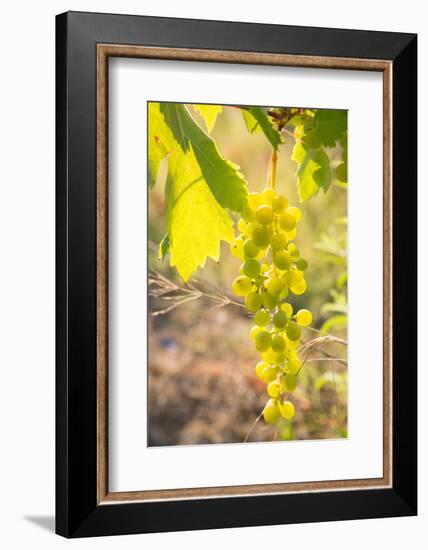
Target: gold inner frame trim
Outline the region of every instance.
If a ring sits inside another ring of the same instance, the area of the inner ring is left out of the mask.
[[[97,296],[97,503],[104,506],[111,503],[232,497],[286,493],[383,488],[392,486],[392,62],[383,60],[369,60],[353,58],[345,58],[194,49],[98,44],[97,49]],[[232,486],[120,492],[109,492],[108,483],[108,61],[109,57],[119,57],[228,63],[353,70],[376,71],[383,73],[383,229],[384,233],[383,289],[383,476],[379,478]]]

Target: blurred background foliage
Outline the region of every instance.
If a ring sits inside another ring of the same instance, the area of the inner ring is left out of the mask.
[[[161,166],[156,186],[148,192],[150,293],[149,298],[149,375],[148,379],[149,415],[149,446],[168,445],[280,440],[340,438],[347,437],[347,384],[346,347],[335,343],[324,344],[319,350],[315,348],[300,374],[298,387],[293,394],[297,416],[291,421],[282,420],[278,427],[256,421],[266,401],[265,384],[256,377],[254,369],[259,357],[248,334],[252,324],[247,311],[236,302],[230,291],[231,283],[238,273],[240,261],[231,255],[227,243],[222,242],[221,257],[218,264],[210,259],[185,285],[167,260],[158,259],[159,244],[166,232],[164,191],[166,168],[165,163]],[[289,132],[283,132],[284,143],[279,146],[277,167],[276,190],[303,211],[296,240],[302,256],[309,261],[307,293],[290,299],[295,309],[307,307],[314,313],[313,327],[347,339],[347,185],[334,180],[327,193],[321,191],[309,200],[299,203],[295,162],[291,158],[295,140]],[[272,147],[262,132],[249,133],[239,110],[227,106],[217,119],[211,134],[223,156],[239,166],[247,181],[250,192],[261,191],[266,187],[266,178]],[[333,170],[342,159],[341,145],[327,150]],[[198,111],[191,108],[192,115],[204,129],[206,124]],[[307,328],[303,334],[306,341],[319,335]],[[231,214],[236,221],[240,216]]]

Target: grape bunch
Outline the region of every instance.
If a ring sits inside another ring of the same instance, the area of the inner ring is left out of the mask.
[[[282,417],[288,420],[295,416],[295,408],[289,397],[298,384],[298,374],[302,365],[297,352],[301,335],[301,327],[308,327],[312,321],[312,313],[307,309],[302,309],[294,313],[292,305],[287,300],[288,294],[301,295],[308,288],[303,274],[308,266],[307,261],[302,258],[294,241],[296,234],[296,226],[301,218],[301,211],[296,207],[290,207],[286,198],[277,194],[273,189],[269,188],[262,193],[249,193],[247,204],[238,223],[240,234],[231,245],[231,253],[243,261],[240,270],[240,274],[232,283],[233,292],[238,296],[244,298],[247,310],[253,315],[254,325],[251,329],[250,335],[262,357],[255,370],[256,375],[267,384],[267,393],[269,398],[263,410],[263,416],[266,422],[274,423]]]

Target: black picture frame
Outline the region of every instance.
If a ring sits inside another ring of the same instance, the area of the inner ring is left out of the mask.
[[[417,35],[411,34],[288,26],[73,12],[67,12],[56,17],[56,493],[56,533],[66,537],[77,537],[341,520],[415,515],[417,511],[417,236]],[[392,280],[392,486],[388,488],[326,491],[234,497],[99,504],[97,498],[97,391],[96,238],[97,108],[96,99],[97,67],[96,46],[101,43],[189,49],[264,53],[390,61],[392,65]]]

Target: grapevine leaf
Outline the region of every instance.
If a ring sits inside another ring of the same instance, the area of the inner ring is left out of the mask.
[[[197,268],[204,267],[207,257],[219,260],[221,239],[231,243],[234,237],[232,220],[225,209],[219,204],[205,178],[191,142],[184,134],[177,133],[178,142],[161,112],[159,103],[152,103],[150,107],[149,128],[149,135],[155,135],[152,124],[162,138],[162,144],[169,144],[165,149],[168,156],[168,173],[166,185],[166,216],[168,237],[163,239],[160,248],[160,253],[166,253],[168,241],[169,243],[170,265],[176,267],[182,279],[186,282]],[[149,143],[149,147],[159,147],[159,140],[152,139]],[[177,116],[172,119],[178,123],[182,120]],[[178,114],[174,110],[171,115]]]
[[[315,129],[317,137],[324,146],[330,147],[334,147],[339,139],[340,139],[347,128],[347,111],[341,110],[317,110],[314,119]]]
[[[311,156],[299,140],[294,147],[292,155],[292,159],[298,164],[297,173],[299,181],[298,182],[298,190],[300,201],[302,202],[314,196],[318,191],[318,186],[314,180],[313,175],[318,168],[318,167]]]
[[[243,109],[241,110],[243,118],[243,119],[249,133],[259,132],[263,132],[258,122],[248,109]]]
[[[159,110],[159,104],[155,103],[149,103],[148,110],[149,127],[148,136],[148,174],[149,184],[151,188],[155,185],[160,163],[176,145],[175,141],[171,133],[166,126]]]
[[[282,143],[282,138],[280,134],[273,126],[265,110],[260,107],[250,107],[245,109],[255,120],[258,124],[265,135],[275,150],[277,150],[278,146]],[[244,118],[245,121],[245,115]]]
[[[314,174],[314,178],[317,184],[322,188],[324,192],[327,192],[331,182],[331,175],[330,164],[329,159],[327,155],[322,149],[317,150],[314,156],[314,161],[318,164],[318,168]]]
[[[221,114],[222,110],[223,109],[221,105],[194,104],[193,105],[194,109],[199,112],[202,116],[205,122],[208,132],[211,133],[215,125],[218,115]]]
[[[161,241],[159,245],[159,249],[158,258],[161,260],[163,260],[169,251],[170,247],[169,235],[167,234],[166,234]]]
[[[324,151],[310,148],[306,149],[301,141],[298,141],[293,150],[292,159],[298,164],[297,173],[299,181],[298,186],[299,197],[301,202],[307,200],[316,194],[321,186],[326,193],[330,185],[331,179],[329,160]]]
[[[346,166],[347,168],[348,158],[348,135],[347,131],[345,132],[344,132],[340,140],[340,143],[342,147],[342,159]]]
[[[344,132],[340,140],[340,144],[342,148],[342,161],[336,168],[336,185],[342,188],[347,189],[348,183],[348,165],[347,136],[347,132]]]
[[[160,109],[175,139],[180,145],[184,154],[191,149],[199,166],[203,177],[215,198],[222,207],[227,208],[240,212],[245,204],[248,191],[246,182],[243,175],[239,171],[239,167],[221,156],[214,141],[195,121],[183,104],[162,103]]]
[[[197,268],[205,266],[206,258],[210,257],[218,262],[220,254],[220,240],[232,242],[234,237],[233,223],[226,211],[222,208],[213,195],[202,174],[192,147],[186,152],[180,150],[170,155],[169,162],[169,170],[166,188],[168,234],[170,239],[170,265],[176,267],[182,279],[186,282]]]

